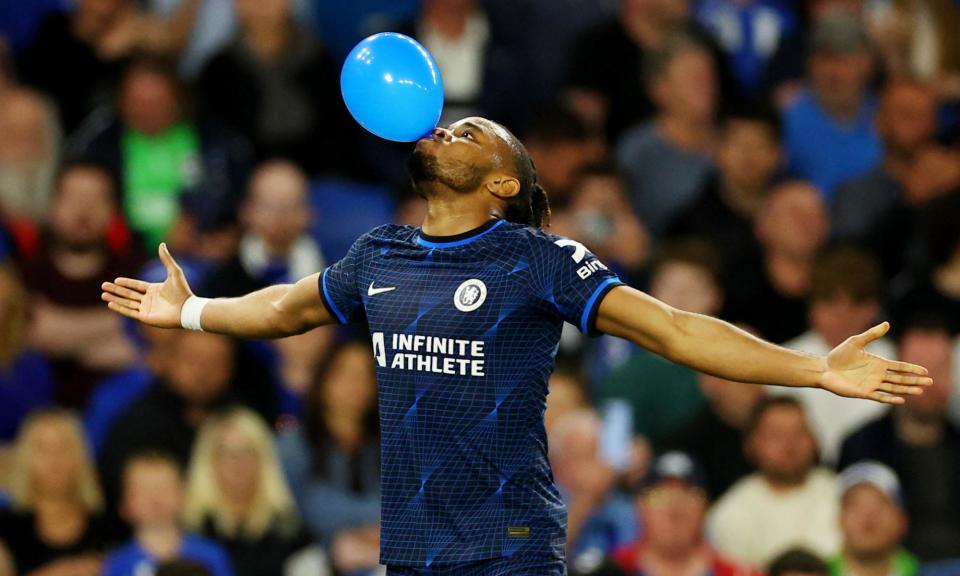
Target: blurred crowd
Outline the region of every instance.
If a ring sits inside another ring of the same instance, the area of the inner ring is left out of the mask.
[[[552,203],[551,231],[583,242],[627,282],[680,309],[718,316],[789,348],[819,355],[885,318],[895,327],[872,351],[929,367],[936,384],[897,408],[830,396],[824,390],[768,388],[729,382],[672,364],[622,340],[564,332],[545,417],[555,481],[569,508],[568,553],[571,574],[671,576],[944,576],[960,574],[960,26],[960,1],[946,0],[12,0],[0,6],[0,576],[378,575],[379,447],[376,380],[364,329],[325,328],[277,342],[239,342],[211,334],[150,329],[123,320],[100,305],[100,282],[122,275],[160,281],[165,273],[154,257],[159,242],[167,242],[198,295],[233,296],[306,276],[339,259],[358,235],[388,220],[418,226],[425,204],[410,188],[403,165],[411,146],[377,140],[352,122],[339,95],[339,65],[354,43],[370,33],[392,29],[416,37],[435,56],[444,78],[445,122],[476,114],[504,123],[527,144]]]

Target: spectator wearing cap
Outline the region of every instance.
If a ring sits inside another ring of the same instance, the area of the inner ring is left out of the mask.
[[[898,349],[900,359],[906,362],[919,363],[927,367],[934,383],[921,395],[908,397],[906,403],[890,410],[882,417],[867,424],[850,435],[843,443],[839,463],[841,469],[861,460],[877,460],[893,469],[902,482],[904,507],[911,522],[903,544],[924,562],[960,558],[960,430],[947,419],[948,400],[953,380],[954,345],[948,332],[938,317],[914,319],[900,326]]]
[[[759,471],[741,480],[722,496],[712,509],[708,523],[708,531],[712,541],[719,551],[741,562],[763,566],[788,548],[803,546],[823,556],[833,555],[839,547],[840,537],[837,522],[836,478],[831,471],[817,466],[816,442],[810,430],[803,405],[795,399],[782,396],[769,396],[757,406],[749,424],[744,449]]]
[[[838,184],[866,173],[882,159],[882,146],[874,126],[875,102],[867,87],[873,69],[867,35],[860,20],[853,15],[838,14],[827,17],[818,23],[813,31],[809,68],[808,89],[784,112],[785,145],[791,175],[813,182],[827,201],[831,200]]]
[[[787,348],[811,354],[824,356],[845,340],[870,328],[879,317],[882,279],[879,263],[871,254],[853,247],[837,247],[829,250],[819,256],[813,266],[808,314],[811,329],[786,343]],[[833,464],[839,455],[840,444],[847,434],[883,413],[884,408],[882,404],[832,396],[820,390],[788,388],[783,393],[800,399],[806,407],[820,450],[821,457],[826,463]],[[889,358],[896,358],[896,348],[891,340],[884,338],[870,343],[868,350],[872,353]]]
[[[617,551],[614,557],[619,566],[631,574],[647,576],[668,576],[677,574],[723,576],[755,576],[759,572],[737,564],[721,556],[706,543],[704,537],[704,524],[708,502],[705,481],[702,470],[687,454],[675,451],[665,453],[656,459],[646,478],[642,481],[636,500],[637,511],[645,528],[642,538]]]
[[[900,546],[907,530],[907,517],[903,509],[900,484],[895,472],[885,465],[872,461],[863,461],[852,465],[842,472],[839,479],[841,505],[840,514],[840,524],[843,537],[842,551],[830,561],[830,576],[916,576],[919,572],[919,564],[916,558]]]

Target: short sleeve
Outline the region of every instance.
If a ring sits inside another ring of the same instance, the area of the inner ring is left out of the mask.
[[[538,280],[537,285],[541,298],[552,305],[563,319],[576,326],[585,334],[595,334],[595,322],[597,310],[603,298],[612,288],[625,284],[581,243],[571,239],[557,236],[543,235],[535,239],[533,246],[533,268]]]
[[[343,259],[326,268],[320,276],[319,289],[322,301],[330,312],[340,324],[347,324],[356,319],[358,310],[362,307],[361,295],[358,286],[358,276],[367,244],[366,235],[356,240]]]

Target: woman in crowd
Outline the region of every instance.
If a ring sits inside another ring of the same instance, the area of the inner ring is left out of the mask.
[[[379,429],[377,415],[376,385],[372,355],[368,343],[357,341],[347,343],[331,351],[306,399],[302,427],[282,432],[279,442],[285,470],[306,524],[321,543],[332,546],[334,563],[342,569],[362,568],[367,563],[377,564],[379,541],[377,527],[380,512],[379,459]]]
[[[307,558],[315,558],[316,550],[311,550],[309,538],[303,528],[277,458],[270,430],[260,417],[248,409],[235,408],[213,418],[202,428],[193,452],[189,473],[185,520],[188,528],[221,543],[230,554],[237,576],[270,576],[299,574],[297,567],[303,568]]]
[[[100,555],[104,548],[104,528],[101,514],[102,496],[79,421],[70,413],[58,408],[35,413],[24,421],[16,443],[11,486],[12,509],[0,516],[0,539],[11,552],[18,574],[26,576],[96,576],[100,570]]]

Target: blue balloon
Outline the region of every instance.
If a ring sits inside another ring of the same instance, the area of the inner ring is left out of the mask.
[[[430,133],[439,120],[443,104],[443,89],[440,71],[434,59],[424,47],[412,38],[401,34],[388,32],[376,34],[361,41],[348,55],[341,72],[341,91],[348,110],[360,125],[377,136],[393,141],[408,142],[416,140]]]

